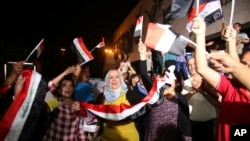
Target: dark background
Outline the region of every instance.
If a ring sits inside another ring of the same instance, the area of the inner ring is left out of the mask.
[[[117,1],[113,0],[103,1],[101,0],[81,1],[32,1],[28,2],[22,1],[0,1],[0,16],[1,20],[0,33],[0,46],[1,66],[8,61],[12,61],[25,60],[28,55],[43,37],[44,38],[45,50],[37,60],[33,55],[29,61],[30,62],[38,63],[38,70],[44,75],[49,78],[53,77],[61,72],[68,66],[73,64],[77,61],[74,54],[70,51],[69,47],[72,43],[73,39],[82,36],[89,51],[101,41],[101,37],[105,37],[106,46],[111,46],[113,33],[128,15],[138,2],[140,0],[121,0]],[[102,77],[102,71],[104,63],[104,58],[103,49],[97,49],[92,52],[95,58],[95,59],[90,62],[91,68],[91,73],[93,77]],[[63,55],[59,48],[65,48],[66,50]]]

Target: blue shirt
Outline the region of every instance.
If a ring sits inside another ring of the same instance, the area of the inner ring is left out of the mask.
[[[92,84],[88,82],[86,83],[79,81],[76,85],[74,90],[75,98],[76,101],[93,101],[94,99],[93,86]]]

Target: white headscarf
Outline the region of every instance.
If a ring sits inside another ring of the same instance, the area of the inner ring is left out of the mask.
[[[110,72],[113,71],[118,71],[114,69],[110,70],[109,70],[105,77],[105,87],[104,94],[105,98],[108,102],[112,102],[119,98],[121,96],[125,94],[126,94],[127,90],[127,86],[123,79],[122,75],[119,73],[120,84],[121,84],[119,88],[115,89],[111,89],[109,84]]]

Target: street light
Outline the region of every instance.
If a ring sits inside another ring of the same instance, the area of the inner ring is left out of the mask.
[[[111,49],[105,49],[105,53],[108,54],[113,54],[113,50]]]

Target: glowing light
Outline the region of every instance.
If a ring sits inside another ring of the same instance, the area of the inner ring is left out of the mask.
[[[105,53],[108,54],[113,54],[113,50],[111,49],[105,49]]]

